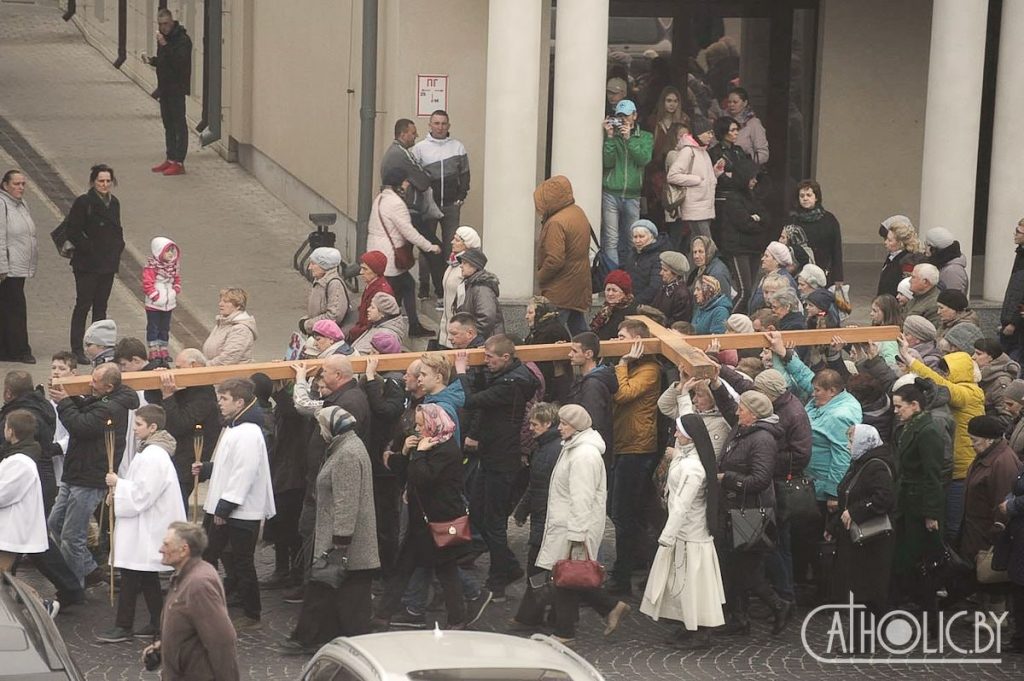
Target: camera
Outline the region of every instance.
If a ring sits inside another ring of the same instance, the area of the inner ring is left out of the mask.
[[[623,121],[621,117],[615,116],[611,116],[606,119],[606,123],[613,128],[618,129],[623,125]]]

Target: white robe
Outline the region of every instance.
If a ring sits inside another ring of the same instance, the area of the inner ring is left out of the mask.
[[[186,520],[181,490],[171,455],[161,446],[149,445],[133,457],[125,477],[118,480],[114,496],[114,566],[137,571],[170,571],[173,567],[162,564],[159,550],[170,522]]]
[[[41,483],[35,462],[25,454],[17,453],[0,460],[0,551],[15,553],[41,553],[47,550],[48,542]]]
[[[239,505],[228,517],[243,520],[263,520],[276,515],[268,455],[262,429],[254,423],[245,422],[238,425],[224,428],[218,445],[213,455],[213,468],[204,508],[205,513],[215,514],[218,502],[222,499]]]
[[[705,471],[693,444],[685,445],[670,465],[666,481],[667,521],[659,540],[659,547],[650,571],[640,611],[656,620],[662,617],[682,622],[688,630],[696,630],[698,626],[715,627],[724,624],[723,608],[725,596],[717,554],[707,525],[706,512],[707,483]]]
[[[131,463],[137,452],[138,445],[134,433],[134,415],[136,410],[129,410],[127,420],[127,429],[125,441],[125,447],[117,473],[120,478],[127,477]],[[148,404],[144,391],[137,391],[140,407]]]

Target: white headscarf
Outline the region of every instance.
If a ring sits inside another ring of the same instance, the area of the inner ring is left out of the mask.
[[[855,461],[871,450],[884,444],[877,430],[872,426],[864,424],[858,424],[853,427],[854,431],[851,440],[851,460]]]

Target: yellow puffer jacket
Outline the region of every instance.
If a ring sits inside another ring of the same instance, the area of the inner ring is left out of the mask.
[[[985,396],[981,387],[975,382],[974,367],[971,356],[963,352],[953,352],[945,355],[944,359],[949,369],[948,376],[944,377],[929,368],[919,360],[914,360],[909,369],[918,376],[930,379],[939,385],[945,386],[950,392],[949,405],[956,423],[952,480],[961,480],[965,478],[968,469],[975,457],[967,431],[968,422],[974,417],[984,415]]]
[[[660,395],[660,367],[656,360],[643,358],[632,362],[628,366],[616,365],[615,371],[619,386],[614,398],[613,420],[614,454],[648,454],[657,452],[657,402]]]

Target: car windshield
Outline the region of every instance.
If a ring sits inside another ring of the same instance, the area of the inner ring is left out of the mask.
[[[461,668],[457,669],[437,669],[413,671],[407,674],[408,678],[418,681],[572,681],[572,677],[563,671],[537,668]]]

